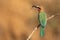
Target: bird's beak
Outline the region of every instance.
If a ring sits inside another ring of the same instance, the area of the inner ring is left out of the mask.
[[[41,8],[38,6],[33,5],[32,7],[35,8],[37,8],[38,12],[40,12]]]

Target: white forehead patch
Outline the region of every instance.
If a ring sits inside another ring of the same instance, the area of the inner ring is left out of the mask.
[[[39,7],[38,5],[37,7]]]

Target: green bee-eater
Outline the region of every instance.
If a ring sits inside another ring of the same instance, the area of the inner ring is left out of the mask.
[[[38,20],[41,27],[40,28],[40,36],[43,37],[45,33],[46,32],[44,32],[47,20],[46,17],[47,19],[46,14],[44,11],[40,11],[43,10],[37,6],[33,6],[33,7],[38,8]]]
[[[43,37],[44,35],[44,31],[46,24],[47,20],[46,17],[47,19],[46,14],[45,12],[40,12],[38,18],[40,25],[41,23],[40,32],[40,36]]]

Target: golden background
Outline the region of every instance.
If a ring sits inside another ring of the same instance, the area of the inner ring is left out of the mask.
[[[60,1],[58,0],[0,0],[0,40],[26,40],[29,35],[38,24],[38,20],[37,17],[38,19],[38,14],[36,9],[32,8],[32,5],[38,5],[43,7],[45,12],[46,12],[48,17],[52,16],[50,15],[54,15],[58,14],[59,15],[60,13]],[[48,21],[45,29],[45,34],[44,38],[41,38],[39,34],[40,33],[40,29],[39,29],[32,35],[31,40],[60,40],[60,16],[55,16],[57,17],[55,17]]]

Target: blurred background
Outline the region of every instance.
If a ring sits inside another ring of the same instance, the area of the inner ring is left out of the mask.
[[[32,8],[33,5],[37,5],[41,7],[42,6],[43,7],[45,12],[47,13],[47,17],[50,17],[52,15],[60,15],[60,0],[0,0],[0,40],[27,40],[27,38],[31,33],[35,27],[39,24],[38,21],[38,14],[36,9]],[[42,39],[40,36],[40,28],[33,34],[30,40],[60,40],[60,16],[57,16],[53,18],[48,21],[47,20],[47,24],[45,30],[45,35]]]

